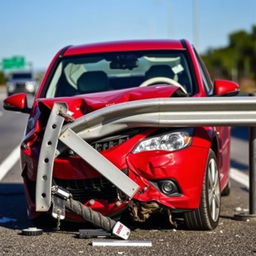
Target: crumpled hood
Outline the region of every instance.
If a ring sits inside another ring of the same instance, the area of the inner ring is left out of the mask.
[[[47,99],[43,98],[36,99],[40,107],[41,103],[48,108],[51,109],[55,102],[61,102],[66,104],[68,108],[68,112],[72,117],[77,118],[85,114],[104,107],[110,106],[115,104],[138,100],[154,98],[158,98],[173,97],[181,96],[179,88],[175,86],[169,85],[153,85],[155,86],[143,87],[137,87],[128,89],[108,91],[104,92],[85,94],[76,96],[68,97],[60,97]]]

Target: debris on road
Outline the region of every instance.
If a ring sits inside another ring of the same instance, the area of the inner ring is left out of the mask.
[[[111,233],[106,231],[102,229],[80,229],[79,232],[79,238],[84,238],[89,239],[87,238],[103,237],[109,237],[113,235]]]
[[[36,236],[41,235],[43,234],[43,230],[41,229],[39,229],[35,227],[30,227],[26,229],[23,229],[21,233],[21,234],[27,236]]]

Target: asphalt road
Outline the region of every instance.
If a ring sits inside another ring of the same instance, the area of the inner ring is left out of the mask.
[[[159,216],[144,225],[136,225],[128,221],[124,221],[133,231],[129,240],[152,241],[153,247],[95,247],[91,246],[92,239],[80,239],[76,238],[77,230],[82,227],[75,225],[63,225],[61,231],[55,232],[50,229],[44,231],[43,235],[34,237],[29,237],[20,235],[21,230],[32,225],[26,216],[26,210],[23,192],[22,181],[20,177],[21,171],[17,162],[0,182],[0,255],[114,255],[210,255],[256,255],[256,221],[251,220],[243,222],[233,220],[234,212],[235,207],[248,208],[248,190],[244,185],[232,180],[232,192],[230,196],[222,198],[222,207],[220,223],[218,227],[212,232],[190,231],[182,227],[175,229],[166,222],[163,222]],[[22,136],[27,117],[25,114],[10,113],[2,110],[2,100],[5,95],[0,89],[0,132],[1,136],[0,145],[0,165],[6,158],[18,145]],[[248,174],[248,150],[246,129],[242,128],[235,128],[233,131],[232,148],[232,167],[237,169],[244,174]]]

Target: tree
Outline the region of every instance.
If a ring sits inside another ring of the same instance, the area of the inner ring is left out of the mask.
[[[240,82],[246,79],[249,80],[254,80],[254,83],[256,83],[256,74],[255,70],[256,66],[256,25],[254,25],[249,33],[243,30],[234,32],[229,35],[229,42],[227,47],[208,50],[206,54],[202,56],[212,76],[235,80],[235,81]]]
[[[6,78],[3,72],[1,70],[0,73],[0,85],[4,85],[6,82]]]

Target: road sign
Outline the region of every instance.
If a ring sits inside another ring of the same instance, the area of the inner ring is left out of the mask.
[[[2,68],[3,70],[12,69],[23,69],[25,66],[25,58],[21,56],[14,56],[10,58],[6,58],[2,59]]]

